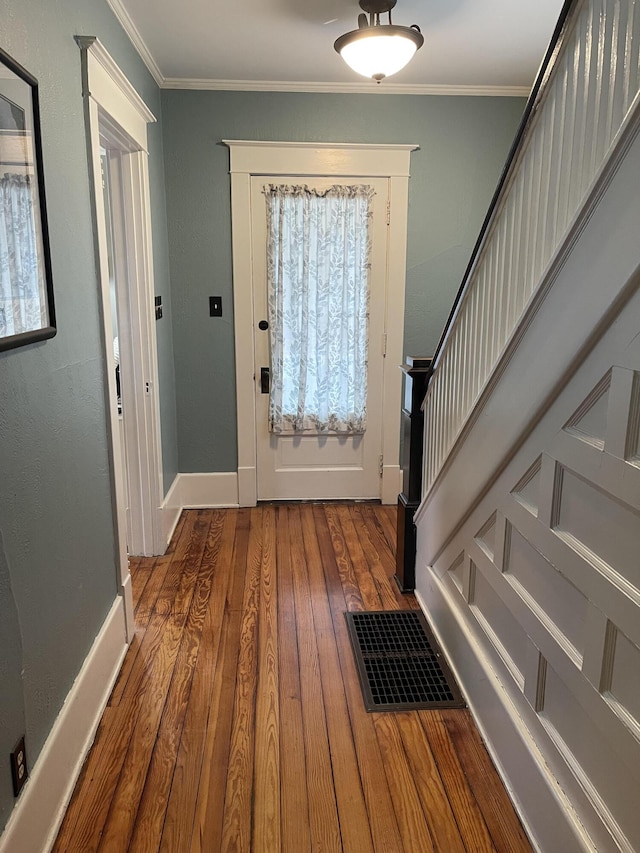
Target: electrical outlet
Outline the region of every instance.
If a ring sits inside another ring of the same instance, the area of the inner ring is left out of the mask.
[[[13,782],[14,796],[18,796],[28,777],[28,773],[26,757],[25,742],[23,735],[10,755],[11,770]]]

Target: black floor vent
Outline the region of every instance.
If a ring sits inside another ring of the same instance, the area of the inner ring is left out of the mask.
[[[404,611],[348,612],[345,615],[357,667],[366,711],[392,711],[465,707],[458,687],[422,612],[412,610]]]

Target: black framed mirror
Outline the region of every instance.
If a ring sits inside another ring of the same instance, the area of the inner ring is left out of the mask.
[[[17,347],[53,337],[56,333],[56,326],[44,186],[37,80],[0,48],[0,351]]]

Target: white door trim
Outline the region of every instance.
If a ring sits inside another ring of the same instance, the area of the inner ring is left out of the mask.
[[[164,549],[160,511],[163,496],[158,389],[158,370],[154,314],[152,249],[147,144],[147,125],[156,119],[98,40],[93,37],[76,37],[82,52],[83,91],[87,124],[89,165],[92,182],[97,261],[101,284],[106,380],[108,402],[115,528],[118,546],[119,579],[125,599],[128,629],[132,631],[133,621],[124,511],[124,486],[121,468],[116,462],[120,449],[112,352],[113,324],[109,285],[106,230],[103,204],[100,154],[101,134],[117,139],[119,148],[123,153],[123,187],[126,209],[131,212],[126,221],[127,267],[129,286],[128,310],[130,322],[134,403],[126,439],[130,476],[136,477],[138,499],[131,507],[130,552],[143,555],[163,553]]]
[[[235,347],[238,433],[238,480],[239,502],[240,506],[254,506],[257,501],[256,454],[256,411],[255,407],[251,235],[251,203],[250,180],[253,175],[308,175],[318,177],[388,177],[390,187],[388,260],[387,281],[392,283],[394,298],[389,300],[387,287],[386,323],[387,344],[383,383],[383,473],[381,495],[383,503],[395,503],[401,489],[399,459],[401,389],[401,370],[403,337],[409,166],[411,152],[419,147],[412,144],[398,145],[339,143],[268,142],[238,140],[222,140],[230,150]]]

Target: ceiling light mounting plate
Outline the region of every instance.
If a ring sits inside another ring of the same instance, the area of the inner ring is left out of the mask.
[[[367,13],[382,14],[389,12],[396,6],[397,0],[359,0],[360,7]]]

